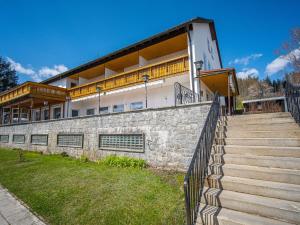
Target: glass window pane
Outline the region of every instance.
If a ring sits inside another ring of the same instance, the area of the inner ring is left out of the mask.
[[[107,107],[100,107],[99,112],[101,113],[99,114],[104,114],[109,113],[109,108]]]
[[[124,105],[122,104],[118,105],[114,105],[113,108],[113,112],[123,112],[124,110]]]
[[[133,110],[143,109],[143,102],[134,102],[130,104],[130,109]]]
[[[95,109],[87,109],[86,114],[87,115],[94,115],[95,113]]]

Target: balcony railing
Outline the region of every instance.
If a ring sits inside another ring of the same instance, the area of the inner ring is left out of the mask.
[[[66,89],[54,86],[48,85],[32,82],[27,82],[25,83],[20,85],[14,88],[0,94],[0,105],[11,101],[24,96],[29,95],[33,97],[42,98],[50,98],[64,101],[67,93],[66,94]]]
[[[189,67],[188,56],[185,55],[174,59],[154,64],[139,68],[135,70],[130,71],[121,73],[101,80],[90,83],[85,84],[72,88],[68,89],[69,94],[72,100],[74,99],[93,94],[97,93],[96,88],[98,86],[100,86],[102,91],[106,92],[112,90],[124,87],[138,84],[143,82],[142,76],[147,73],[150,77],[150,80],[155,80],[171,76],[188,71]]]

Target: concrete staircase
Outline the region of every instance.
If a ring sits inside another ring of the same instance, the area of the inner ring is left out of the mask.
[[[227,117],[227,121],[218,127],[215,141],[210,162],[209,173],[201,201],[197,224],[214,225],[257,225],[265,224],[267,225],[300,224],[300,129],[289,113],[268,113],[264,114],[259,114],[235,116]]]

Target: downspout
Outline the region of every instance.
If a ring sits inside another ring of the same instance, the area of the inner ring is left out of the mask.
[[[190,55],[189,59],[191,67],[190,69],[191,73],[190,72],[190,77],[192,84],[192,89],[193,93],[195,93],[194,80],[194,70],[193,59],[192,42],[190,32],[189,26],[186,27],[188,36],[189,48],[189,55]],[[193,94],[193,100],[195,103],[195,97]]]

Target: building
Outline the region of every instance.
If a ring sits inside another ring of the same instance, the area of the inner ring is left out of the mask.
[[[2,124],[23,123],[34,121],[57,119],[118,112],[148,108],[155,108],[171,106],[185,102],[206,101],[211,99],[211,95],[217,91],[224,96],[235,96],[238,92],[234,69],[222,69],[222,64],[219,47],[213,20],[201,18],[196,18],[122,49],[87,63],[38,83],[32,82],[27,82],[0,94],[0,105],[2,109],[1,120]],[[198,72],[195,62],[203,63],[202,70]],[[179,83],[181,88],[176,90],[175,83]]]

